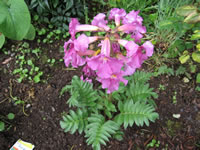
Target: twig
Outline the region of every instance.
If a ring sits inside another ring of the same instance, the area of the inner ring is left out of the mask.
[[[4,100],[0,101],[0,104],[4,102],[8,99],[10,98],[5,98]]]

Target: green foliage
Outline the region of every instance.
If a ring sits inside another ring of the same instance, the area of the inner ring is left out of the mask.
[[[31,19],[29,11],[26,4],[23,0],[9,0],[7,1],[0,1],[0,33],[3,33],[4,36],[11,39],[16,40],[21,40],[25,38],[30,40],[34,39],[35,34],[34,33],[34,28],[31,24]],[[1,38],[1,45],[3,43]]]
[[[12,125],[11,124],[9,121],[13,120],[15,118],[15,114],[11,113],[10,113],[6,116],[0,115],[0,132],[2,132],[6,130],[8,131]]]
[[[35,81],[33,82],[38,83],[41,81],[42,74],[43,76],[43,71],[41,71],[39,67],[36,64],[36,60],[38,60],[40,56],[39,56],[41,53],[41,49],[37,48],[32,50],[29,48],[29,44],[25,42],[23,44],[19,44],[18,46],[19,48],[17,49],[13,48],[14,53],[17,53],[15,57],[16,63],[15,69],[14,69],[12,73],[17,76],[17,80],[20,84],[23,80],[27,79],[31,81]],[[32,58],[30,60],[30,54]],[[36,56],[36,58],[33,57]]]
[[[143,126],[145,123],[148,127],[149,125],[149,120],[153,122],[158,118],[158,114],[154,112],[155,110],[153,106],[152,105],[139,102],[139,101],[135,103],[132,101],[127,101],[123,103],[121,102],[118,103],[118,107],[120,111],[120,112],[115,118],[116,122],[120,124],[120,125],[123,124],[125,129],[129,126],[131,126],[132,127],[134,123],[138,126]]]
[[[4,131],[5,129],[5,123],[2,121],[0,121],[0,132]]]
[[[10,112],[7,116],[7,117],[9,120],[13,120],[15,118],[15,114],[11,113]]]
[[[154,72],[154,76],[157,77],[157,76],[166,74],[172,76],[170,75],[174,75],[174,70],[173,69],[168,67],[165,65],[161,66],[157,69],[158,70]]]
[[[109,138],[119,130],[119,125],[115,122],[110,120],[106,121],[105,120],[104,116],[98,114],[94,114],[89,117],[88,119],[89,123],[86,130],[86,134],[85,136],[87,139],[86,143],[91,144],[94,150],[100,150],[100,144],[106,145],[105,141],[109,141],[108,137]]]
[[[50,24],[55,28],[61,30],[63,33],[68,30],[68,26],[70,19],[71,18],[75,17],[79,17],[79,18],[84,16],[84,10],[83,1],[79,0],[65,0],[61,1],[57,0],[25,0],[28,6],[34,17],[35,21],[36,21],[43,24],[46,23],[46,24]]]
[[[194,0],[160,0],[157,4],[157,12],[156,10],[157,17],[155,21],[154,22],[154,28],[150,29],[152,30],[152,35],[158,45],[161,43],[164,44],[165,50],[167,50],[165,53],[168,59],[169,58],[173,58],[177,57],[180,53],[184,51],[186,47],[186,45],[185,41],[181,39],[186,33],[186,32],[192,28],[192,25],[187,24],[182,22],[183,18],[184,17],[178,16],[176,12],[179,7],[185,4],[190,4]]]
[[[152,139],[152,140],[147,146],[147,148],[152,147],[156,147],[157,149],[160,145],[160,141],[156,141],[156,139]]]
[[[178,8],[177,13],[178,14],[181,16],[187,17],[184,19],[184,22],[189,23],[195,23],[200,22],[200,14],[197,6],[193,5],[185,5],[183,6]]]
[[[87,139],[86,141],[89,145],[91,144],[94,150],[100,150],[100,146],[102,143],[104,146],[111,136],[121,141],[123,133],[120,129],[120,127],[123,123],[125,129],[129,126],[133,126],[134,122],[138,126],[143,126],[144,124],[148,126],[150,121],[154,122],[158,118],[158,114],[154,111],[155,103],[151,98],[157,98],[157,94],[153,92],[153,88],[149,88],[148,80],[152,77],[152,73],[141,72],[137,71],[133,76],[127,78],[129,81],[127,86],[124,86],[124,84],[120,84],[119,90],[112,93],[108,95],[104,91],[98,90],[94,90],[91,83],[82,81],[81,79],[76,76],[73,77],[70,85],[63,87],[60,93],[61,97],[65,92],[69,92],[71,96],[67,102],[70,105],[68,106],[77,108],[76,111],[72,110],[69,111],[69,114],[63,114],[63,120],[59,122],[65,132],[75,133],[77,131],[80,133],[84,132]]]
[[[98,97],[97,94],[97,92],[93,89],[92,84],[91,84],[88,82],[83,82],[83,81],[78,78],[80,77],[74,76],[72,80],[72,81],[71,85],[66,85],[61,91],[61,96],[64,92],[69,91],[71,95],[71,97],[67,102],[71,108],[71,106],[82,107],[90,107],[92,108],[96,106],[95,100],[96,101]]]
[[[80,134],[84,131],[86,126],[87,126],[88,123],[87,118],[88,120],[88,115],[86,111],[79,109],[78,108],[77,112],[75,112],[72,110],[69,111],[69,115],[64,114],[62,117],[63,117],[63,121],[60,121],[60,125],[62,129],[66,132],[70,131],[71,134],[74,134],[76,131],[77,129]]]
[[[0,33],[0,47],[1,49],[5,41],[5,37],[4,34]]]

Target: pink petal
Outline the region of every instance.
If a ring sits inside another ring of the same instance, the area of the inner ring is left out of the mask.
[[[75,35],[77,31],[76,30],[76,26],[80,24],[78,20],[79,19],[73,18],[72,17],[69,25],[69,32],[71,35],[73,41],[75,39]]]
[[[153,53],[154,46],[150,41],[146,41],[142,46],[142,48],[144,48],[146,52],[146,56],[150,57],[151,55],[152,57]]]
[[[77,32],[84,31],[98,31],[99,29],[99,27],[93,25],[89,25],[85,24],[87,25],[78,25],[76,26],[76,30]]]
[[[101,54],[102,54],[108,57],[110,56],[110,51],[111,47],[110,43],[110,39],[106,37],[104,41],[103,42],[101,49]]]

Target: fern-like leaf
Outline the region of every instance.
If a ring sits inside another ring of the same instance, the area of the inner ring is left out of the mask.
[[[154,75],[153,74],[149,72],[137,71],[133,74],[133,75],[129,77],[129,82],[133,83],[132,82],[136,83],[145,84],[148,80],[149,82],[150,78]]]
[[[141,101],[147,101],[149,98],[154,97],[152,98],[157,98],[158,96],[154,91],[153,93],[153,88],[149,88],[149,84],[145,84],[135,83],[133,82],[128,89],[127,88],[126,94],[128,97],[128,99],[132,99],[134,102]]]
[[[61,94],[65,91],[69,91],[71,95],[71,96],[67,103],[68,103],[71,108],[71,106],[82,107],[94,107],[96,106],[96,102],[95,102],[98,98],[96,90],[93,89],[93,85],[91,83],[82,81],[79,77],[75,76],[74,76],[72,80],[71,85],[66,86],[61,90]]]
[[[91,117],[88,118],[89,124],[87,125],[86,136],[84,137],[87,137],[87,142],[88,144],[92,144],[92,146],[94,149],[95,150],[100,150],[100,144],[106,145],[106,141],[110,141],[109,140],[108,138],[112,137],[110,136],[116,134],[116,133],[119,129],[119,125],[116,122],[109,120],[105,122],[105,118],[101,115],[97,114],[92,114]]]
[[[119,123],[120,125],[123,124],[125,129],[129,126],[131,126],[132,127],[134,123],[138,126],[143,126],[145,123],[148,127],[149,125],[149,121],[155,122],[153,121],[158,118],[158,114],[155,112],[154,112],[155,110],[153,106],[149,104],[141,103],[139,101],[135,103],[131,100],[129,100],[124,103],[120,102],[118,103],[118,107],[120,111],[120,115],[119,113],[115,118],[115,121]]]
[[[63,120],[60,121],[60,125],[63,130],[64,128],[64,132],[70,132],[72,134],[76,132],[78,129],[78,131],[80,134],[87,128],[85,128],[88,123],[87,120],[88,116],[87,112],[83,111],[80,109],[78,109],[77,112],[75,112],[72,110],[71,109],[68,115],[64,114],[63,116]]]

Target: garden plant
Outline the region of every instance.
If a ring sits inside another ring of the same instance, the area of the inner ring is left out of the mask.
[[[71,110],[68,115],[63,115],[63,119],[60,123],[65,132],[69,131],[73,134],[75,131],[84,132],[87,139],[87,143],[92,145],[93,148],[97,150],[101,149],[100,144],[106,145],[109,137],[113,137],[118,139],[122,139],[122,132],[119,127],[123,125],[125,129],[129,126],[133,126],[134,123],[138,126],[149,125],[149,121],[154,121],[158,118],[158,114],[155,111],[154,106],[155,106],[151,98],[157,95],[152,90],[146,82],[149,80],[150,76],[142,72],[136,72],[135,74],[136,69],[141,67],[144,60],[153,55],[153,47],[154,47],[150,41],[142,41],[143,34],[146,32],[146,28],[142,24],[143,18],[138,15],[140,11],[132,11],[128,13],[123,9],[113,8],[109,14],[109,25],[104,13],[100,13],[93,18],[91,25],[85,24],[83,25],[79,23],[77,19],[72,18],[69,26],[69,30],[71,37],[64,45],[65,54],[64,59],[65,65],[68,67],[71,62],[73,67],[84,66],[83,69],[84,75],[80,80],[77,76],[73,77],[71,84],[64,87],[61,94],[66,91],[70,91],[71,97],[68,101],[69,106],[77,107],[77,111]],[[93,77],[102,84],[102,88],[107,90],[105,92],[100,89],[94,90],[92,86],[92,82],[91,77]],[[76,32],[92,31],[91,36],[87,36],[83,33],[76,38]],[[130,33],[131,37],[127,38]]]
[[[64,0],[0,0],[0,150],[6,150],[14,148],[17,142],[26,143],[34,150],[147,150],[193,150],[200,149],[200,35],[200,0]]]

